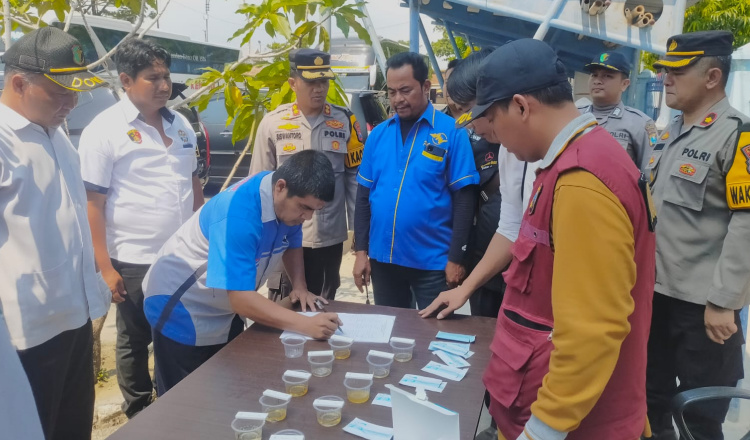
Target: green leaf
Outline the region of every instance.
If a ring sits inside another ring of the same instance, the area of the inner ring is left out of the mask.
[[[248,137],[251,129],[255,122],[256,116],[256,107],[253,105],[244,105],[238,109],[234,119],[234,126],[232,136],[232,143],[236,143],[239,141]]]
[[[269,23],[271,23],[276,32],[278,32],[286,38],[289,39],[291,35],[291,28],[288,20],[286,16],[282,14],[274,14],[269,16]],[[266,29],[268,30],[268,26]]]
[[[271,37],[274,38],[275,36],[275,30],[273,25],[271,21],[267,21],[265,25],[265,29],[267,34]]]
[[[369,33],[360,23],[358,23],[354,17],[346,17],[347,23],[354,29],[357,34],[357,36],[367,44],[370,45],[372,44]]]
[[[350,29],[350,25],[344,16],[340,15],[335,15],[336,23],[337,27],[341,30],[345,37],[346,38],[348,38],[349,31]]]

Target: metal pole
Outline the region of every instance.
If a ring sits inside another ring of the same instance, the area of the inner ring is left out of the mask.
[[[206,0],[205,7],[205,41],[208,42],[208,34],[209,30],[208,29],[209,20],[210,0]]]
[[[456,42],[455,39],[453,32],[452,27],[449,22],[444,22],[444,26],[446,30],[448,37],[449,40],[453,48],[455,54],[458,59],[462,58],[462,54],[461,54]]]
[[[410,51],[417,53],[419,52],[419,27],[421,24],[419,17],[419,0],[410,0]]]
[[[382,74],[385,75],[386,69],[386,57],[383,50],[381,42],[378,36],[366,6],[365,2],[359,3],[359,10],[365,14],[363,22],[369,34],[374,52],[375,52],[377,62]]]
[[[547,13],[544,17],[542,22],[536,32],[533,38],[539,40],[543,40],[550,27],[550,23],[553,17],[558,14],[561,8],[564,4],[563,0],[554,0],[552,6],[548,9]]]
[[[426,48],[429,58],[434,70],[440,86],[443,91],[444,89],[444,80],[431,45],[428,36],[421,20],[421,18],[418,22],[419,29],[421,36]]]
[[[156,12],[157,13],[156,28],[159,29],[160,24],[159,20],[160,16],[159,11],[159,7],[158,0],[155,0]]]
[[[465,35],[466,41],[472,53],[474,53],[475,52],[474,47],[474,45],[470,38],[468,34]]]

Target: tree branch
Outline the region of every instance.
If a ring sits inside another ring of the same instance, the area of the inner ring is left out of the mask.
[[[162,8],[154,18],[150,24],[146,27],[138,34],[138,38],[143,38],[146,32],[147,32],[152,28],[154,24],[158,22],[164,12],[167,8],[171,1],[172,0],[167,0],[167,1],[163,6]]]
[[[3,38],[5,49],[6,51],[11,45],[11,21],[10,4],[10,0],[2,0],[3,2]]]
[[[107,61],[115,52],[121,44],[136,33],[142,24],[144,17],[146,8],[145,5],[145,0],[141,0],[141,7],[139,15],[137,20],[133,27],[126,37],[121,40],[105,55],[98,60],[86,66],[87,70],[91,70],[99,66]],[[85,17],[83,17],[87,30],[91,28],[89,26],[86,22]],[[93,34],[93,30],[89,33]]]
[[[255,55],[249,54],[239,60],[224,70],[230,71],[235,69],[240,65],[252,59],[260,59],[271,58],[285,54],[291,50],[300,46],[303,36],[297,36],[296,42],[276,52]],[[186,98],[176,103],[171,106],[173,109],[192,102],[208,91],[214,88],[213,82],[202,87]],[[331,18],[333,14],[333,10],[329,10],[327,16],[310,29],[307,33],[312,32],[316,29],[321,26],[324,21]]]
[[[77,2],[71,2],[71,7],[66,18],[66,19],[63,31],[67,33],[69,30],[74,12],[75,11]]]

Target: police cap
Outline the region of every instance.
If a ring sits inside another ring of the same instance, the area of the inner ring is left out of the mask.
[[[289,53],[290,68],[297,71],[302,78],[307,81],[314,81],[320,79],[333,79],[334,75],[330,65],[330,54],[314,49],[304,48],[294,50]]]
[[[568,80],[566,68],[553,49],[545,42],[532,39],[520,39],[508,43],[496,49],[482,61],[479,67],[479,73],[476,90],[477,104],[468,112],[460,116],[455,124],[459,127],[463,127],[473,120],[482,116],[487,109],[495,102],[508,99],[517,94],[526,94],[552,86]]]
[[[600,54],[589,63],[584,66],[584,71],[590,73],[597,68],[603,68],[620,72],[628,76],[630,75],[631,65],[627,58],[624,54],[617,52],[604,52]]]
[[[690,65],[697,61],[700,57],[709,56],[728,56],[732,54],[732,45],[734,38],[732,33],[727,31],[702,31],[677,35],[670,37],[667,42],[667,50],[666,55],[654,63],[654,67],[661,67],[678,68]]]

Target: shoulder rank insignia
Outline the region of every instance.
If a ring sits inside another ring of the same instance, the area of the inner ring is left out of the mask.
[[[713,113],[709,113],[701,122],[700,125],[706,127],[712,125],[715,121],[717,117],[716,113],[711,112]]]
[[[288,123],[278,126],[278,129],[285,130],[293,130],[301,128],[299,127],[301,126],[297,125],[291,123]]]
[[[329,120],[326,120],[325,123],[328,127],[335,129],[340,129],[344,127],[344,123],[340,121],[333,119]]]
[[[140,133],[137,129],[132,129],[127,132],[127,134],[131,140],[131,141],[135,143],[140,144],[142,143],[142,137]]]
[[[447,136],[443,133],[431,133],[430,135],[437,145],[440,145],[447,142]]]
[[[740,127],[734,156],[731,168],[726,176],[726,197],[728,205],[731,210],[750,210],[750,124],[745,124]]]
[[[324,107],[324,113],[326,116],[330,116],[331,114],[331,108],[330,104],[326,103]]]
[[[300,111],[298,106],[295,102],[295,104],[293,104],[291,109],[292,111],[292,116],[298,116],[300,115]]]

